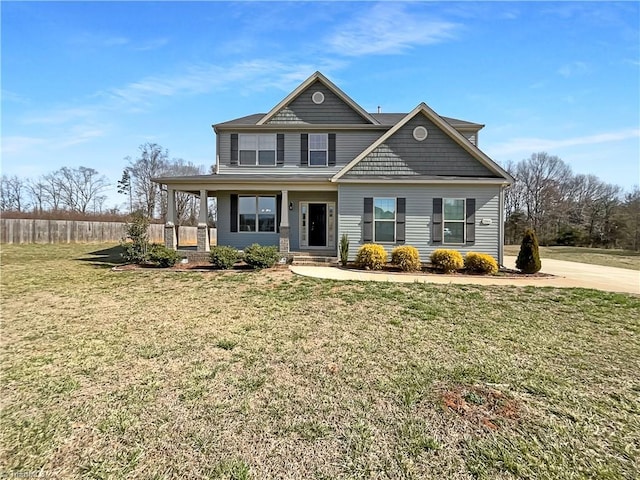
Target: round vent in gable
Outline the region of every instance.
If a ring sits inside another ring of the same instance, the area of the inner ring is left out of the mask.
[[[324,102],[325,98],[324,94],[321,92],[317,91],[312,94],[312,101],[316,104],[321,104]]]
[[[428,135],[428,133],[427,129],[423,126],[418,126],[413,129],[413,135],[414,139],[418,141],[422,141],[426,139]]]

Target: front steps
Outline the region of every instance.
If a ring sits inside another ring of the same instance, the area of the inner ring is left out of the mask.
[[[311,255],[304,253],[306,254],[293,254],[291,265],[316,266],[336,266],[338,263],[338,258],[334,256]]]

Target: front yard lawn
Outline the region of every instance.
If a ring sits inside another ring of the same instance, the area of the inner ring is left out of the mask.
[[[2,320],[2,396],[0,474],[7,476],[39,472],[51,478],[157,479],[170,478],[281,479],[429,478],[438,479],[636,479],[640,474],[640,298],[582,289],[339,282],[296,277],[286,270],[207,272],[147,270],[115,272],[108,268],[118,255],[111,245],[3,245],[1,254]]]

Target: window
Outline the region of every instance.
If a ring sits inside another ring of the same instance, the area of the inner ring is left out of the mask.
[[[240,232],[276,232],[276,198],[269,196],[240,196],[238,199],[238,224]]]
[[[328,152],[328,134],[309,134],[308,138],[309,144],[309,166],[327,166]]]
[[[396,198],[374,198],[373,204],[374,208],[374,242],[395,242],[396,210]]]
[[[465,199],[449,199],[445,198],[443,201],[443,243],[456,244],[460,244],[464,243],[465,233]]]
[[[239,136],[239,165],[276,166],[276,135],[262,135],[244,134]]]

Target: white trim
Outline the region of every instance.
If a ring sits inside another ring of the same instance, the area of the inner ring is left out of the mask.
[[[412,134],[414,139],[417,141],[421,142],[427,139],[428,135],[428,131],[426,127],[419,125],[414,128]]]
[[[238,195],[238,218],[237,223],[238,229],[238,233],[265,234],[270,234],[277,233],[278,228],[277,221],[278,223],[277,212],[277,195],[257,194],[252,195],[248,194],[244,194],[242,195]],[[275,209],[273,213],[274,219],[274,229],[271,231],[259,231],[259,201],[260,197],[267,198],[273,198],[274,202],[274,207]],[[240,215],[241,215],[240,208],[240,198],[255,198],[255,224],[256,230],[248,230],[250,231],[241,230]]]
[[[373,197],[373,224],[372,226],[373,230],[372,235],[374,243],[387,244],[396,244],[396,234],[397,212],[397,197]],[[383,222],[391,223],[391,219],[384,219],[376,220],[375,214],[375,210],[376,200],[393,200],[394,204],[393,233],[393,240],[389,241],[381,241],[376,238],[376,221]]]
[[[367,184],[445,184],[451,184],[496,185],[500,185],[507,186],[505,179],[499,178],[494,179],[480,178],[467,179],[453,178],[431,179],[426,179],[396,178],[392,179],[370,178],[352,178],[346,179],[342,178],[337,180],[331,180],[332,182],[348,184],[349,183],[358,184],[362,183]]]
[[[424,103],[421,103],[409,113],[400,121],[374,142],[353,160],[340,170],[337,174],[332,177],[332,182],[339,179],[400,129],[419,113],[423,114],[440,128],[469,153],[474,158],[490,170],[502,177],[501,181],[509,184],[514,182],[513,178],[497,164],[475,146],[471,142]]]
[[[321,104],[325,101],[325,97],[323,93],[319,91],[317,91],[312,94],[311,98],[313,103],[317,105]]]
[[[322,168],[326,168],[328,165],[329,141],[329,135],[325,133],[309,133],[307,138],[308,148],[308,159],[307,166],[311,168],[315,168],[319,167]],[[325,136],[325,141],[326,149],[311,149],[311,135],[320,136]],[[325,163],[318,165],[312,165],[311,160],[311,153],[312,151],[316,152],[323,151],[325,152]]]
[[[270,167],[277,166],[277,134],[240,133],[238,136],[238,167]],[[245,136],[245,140],[249,137],[255,137],[255,163],[251,164],[241,164],[241,151],[252,151],[246,148],[242,149],[241,146],[241,139]],[[259,164],[259,157],[260,151],[273,151],[274,155],[274,162],[271,164]],[[260,150],[260,139],[261,137],[274,139],[274,150],[268,149]]]
[[[274,115],[293,101],[296,97],[317,80],[330,90],[364,119],[377,126],[380,123],[356,103],[334,84],[318,71],[316,71],[293,91],[257,122],[256,125],[262,125],[269,121]]]
[[[442,231],[442,245],[466,245],[466,198],[454,197],[442,197],[442,221],[441,225]],[[463,237],[462,242],[445,242],[445,225],[447,222],[445,214],[445,206],[446,200],[462,201],[463,205],[463,213],[462,220],[448,220],[449,223],[462,223],[463,227]]]
[[[329,201],[301,201],[298,208],[299,245],[300,249],[319,250],[335,249],[336,230],[335,226],[337,213],[335,202]],[[309,204],[325,204],[325,244],[321,246],[309,246]],[[302,213],[305,208],[307,213]],[[333,211],[333,215],[329,214]]]

